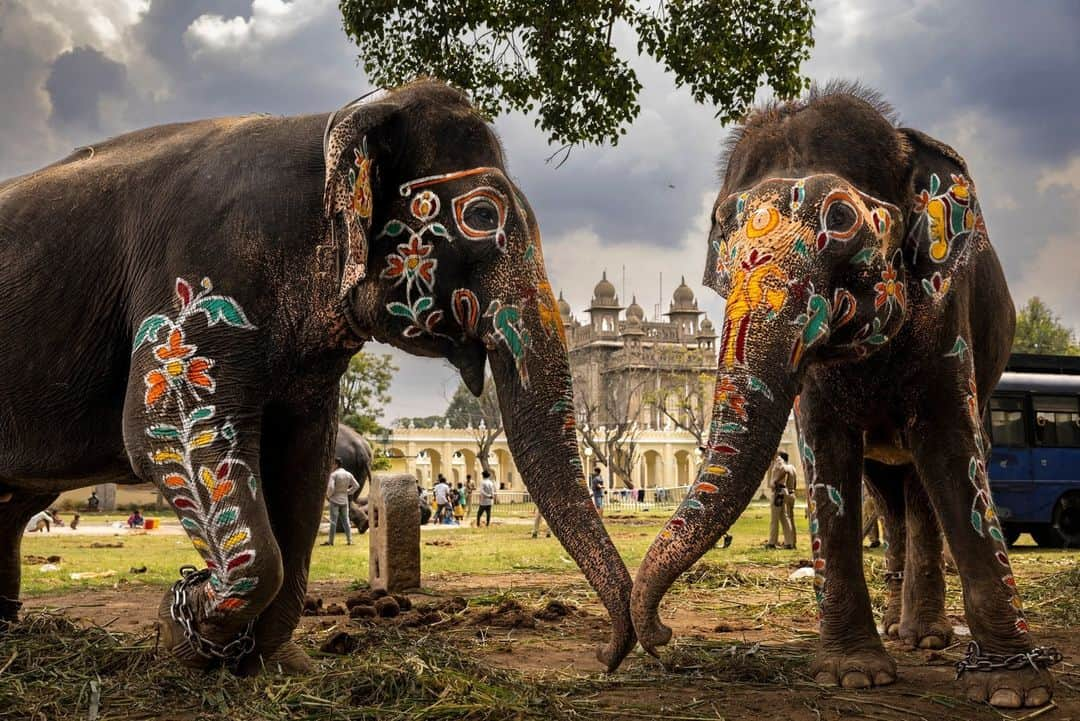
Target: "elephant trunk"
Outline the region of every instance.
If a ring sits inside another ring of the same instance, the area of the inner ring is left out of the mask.
[[[508,353],[493,350],[489,356],[508,444],[523,480],[539,510],[562,545],[577,563],[609,612],[613,626],[609,643],[596,654],[609,670],[614,670],[634,646],[635,638],[630,616],[631,577],[593,505],[586,487],[575,431],[572,382],[565,349],[557,336],[540,331],[526,358],[516,358]],[[527,360],[528,376],[522,370]]]
[[[672,633],[659,619],[658,606],[665,593],[677,578],[711,548],[730,527],[751,501],[778,447],[797,390],[796,375],[788,370],[789,346],[783,337],[768,343],[772,348],[746,365],[725,363],[723,356],[718,372],[708,446],[694,484],[684,501],[652,544],[638,569],[632,592],[631,611],[635,631],[644,649],[656,656],[656,648],[668,642]]]

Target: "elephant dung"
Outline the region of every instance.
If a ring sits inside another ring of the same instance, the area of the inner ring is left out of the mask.
[[[372,590],[392,593],[420,587],[420,525],[416,478],[407,474],[392,475],[377,474],[372,477],[369,499],[370,583]]]

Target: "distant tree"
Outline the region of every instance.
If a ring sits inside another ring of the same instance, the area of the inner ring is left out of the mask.
[[[496,391],[492,380],[489,375],[485,380],[484,389],[479,397],[474,396],[464,383],[460,383],[451,400],[444,417],[453,427],[470,429],[477,446],[477,456],[483,470],[491,472],[488,456],[493,444],[504,431]]]
[[[615,143],[641,111],[637,98],[642,87],[627,58],[621,56],[611,40],[616,26],[636,34],[636,53],[650,55],[674,75],[676,86],[687,86],[696,102],[713,104],[722,123],[733,121],[745,113],[760,86],[767,85],[781,99],[796,96],[808,85],[800,70],[812,47],[813,11],[808,0],[661,0],[657,2],[628,2],[624,0],[472,0],[463,4],[436,0],[340,0],[346,34],[357,43],[365,72],[374,83],[390,87],[423,75],[441,78],[467,91],[481,110],[492,118],[507,110],[538,113],[536,123],[553,141],[564,145]]]
[[[1062,323],[1059,317],[1037,296],[1029,299],[1018,315],[1013,347],[1013,352],[1065,355],[1080,355],[1080,349],[1077,345],[1074,332]]]
[[[411,423],[414,428],[427,429],[441,427],[445,422],[445,415],[431,415],[433,416],[415,417],[403,417],[395,420],[394,424],[400,426],[405,426]]]
[[[576,407],[580,422],[578,427],[584,444],[592,451],[593,462],[608,467],[612,475],[627,488],[633,488],[632,475],[640,456],[638,445],[642,429],[637,420],[645,403],[645,390],[648,385],[648,376],[622,375],[604,384],[595,402],[591,402],[582,395],[577,398]],[[575,382],[575,388],[584,388],[586,384],[582,382]]]
[[[339,419],[365,437],[375,435],[382,429],[379,422],[385,407],[391,400],[389,390],[394,373],[398,370],[389,355],[377,355],[361,351],[350,359],[348,367],[339,384]]]

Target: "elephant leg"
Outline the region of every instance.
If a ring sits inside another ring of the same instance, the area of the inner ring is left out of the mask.
[[[16,621],[21,604],[19,598],[21,571],[21,542],[26,525],[33,515],[47,508],[59,496],[55,494],[30,494],[14,489],[9,500],[0,505],[0,631],[8,624]]]
[[[253,648],[252,629],[256,618],[277,594],[282,578],[281,558],[265,506],[260,467],[261,402],[259,389],[244,386],[241,380],[251,374],[244,357],[235,353],[212,362],[186,349],[188,367],[133,363],[126,402],[124,424],[125,444],[134,471],[141,479],[154,483],[169,502],[206,566],[204,570],[187,574],[164,596],[159,611],[163,643],[187,666],[206,667],[219,662],[234,664]],[[191,376],[189,381],[174,381],[158,393],[160,375],[174,371]],[[218,388],[211,378],[230,379],[232,387]],[[201,377],[190,369],[201,359]],[[182,338],[172,343],[192,344]]]
[[[1032,652],[1033,644],[1009,562],[1005,540],[992,504],[985,466],[988,447],[980,419],[974,382],[964,382],[964,373],[972,377],[970,362],[957,385],[955,377],[928,386],[926,397],[915,410],[909,433],[917,469],[954,557],[961,578],[967,623],[982,654],[1010,656]],[[1014,670],[997,669],[990,671],[966,670],[961,675],[969,699],[1002,707],[1038,706],[1047,703],[1053,692],[1053,679],[1046,669],[1032,662]]]
[[[810,671],[820,683],[833,683],[849,689],[892,684],[896,678],[896,665],[885,650],[876,629],[862,565],[862,534],[861,505],[863,446],[861,429],[838,424],[835,413],[815,413],[804,392],[799,417],[800,448],[807,477],[807,488],[812,517],[810,526],[816,574],[814,584],[820,610],[820,646]]]
[[[310,658],[291,638],[299,622],[307,586],[310,561],[321,518],[336,429],[334,407],[328,406],[317,412],[306,408],[302,416],[276,407],[265,414],[263,428],[263,461],[267,506],[283,564],[283,583],[275,598],[260,615],[255,627],[255,652],[244,660],[240,668],[242,674],[255,673],[264,666],[290,673],[302,673],[312,670]],[[332,389],[326,395],[337,401]]]
[[[943,649],[952,642],[952,627],[945,614],[945,583],[943,566],[941,530],[920,478],[913,470],[904,485],[907,533],[907,544],[903,583],[903,603],[898,636],[908,648]]]
[[[868,460],[865,465],[865,480],[884,521],[885,551],[886,570],[884,574],[886,593],[886,602],[882,618],[882,627],[886,638],[898,638],[903,604],[903,587],[905,572],[906,543],[909,536],[906,530],[904,487],[910,474],[909,467],[895,467]]]

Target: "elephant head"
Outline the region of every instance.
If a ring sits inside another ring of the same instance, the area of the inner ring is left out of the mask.
[[[446,358],[459,370],[467,386],[478,396],[483,388],[486,364],[490,363],[509,445],[525,484],[560,541],[582,569],[613,617],[613,637],[600,658],[613,668],[635,644],[629,616],[630,576],[589,500],[575,437],[572,387],[565,338],[558,307],[546,276],[538,224],[529,204],[508,175],[497,137],[459,92],[440,84],[422,81],[362,104],[328,128],[326,206],[332,233],[340,240],[344,314],[355,335],[390,343],[412,354]]]
[[[670,639],[670,630],[660,623],[657,610],[661,598],[677,577],[716,543],[750,502],[775,452],[800,387],[804,375],[883,351],[905,322],[910,303],[947,290],[948,267],[964,252],[957,235],[937,232],[927,206],[939,201],[950,215],[942,223],[968,222],[966,181],[957,177],[948,189],[932,178],[928,192],[916,193],[926,136],[894,126],[871,98],[831,90],[812,93],[811,100],[760,110],[737,132],[728,157],[724,184],[714,207],[704,283],[726,298],[711,424],[703,462],[688,496],[651,546],[639,568],[632,593],[632,615],[639,640],[650,653]],[[932,264],[945,275],[918,282]],[[799,452],[812,463],[812,450],[803,446]],[[911,287],[924,289],[916,299],[908,298]]]

